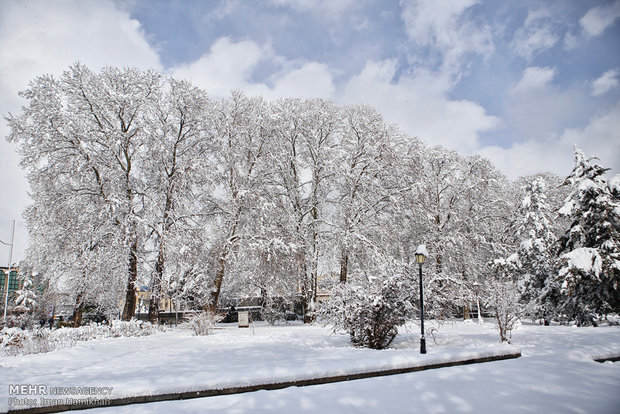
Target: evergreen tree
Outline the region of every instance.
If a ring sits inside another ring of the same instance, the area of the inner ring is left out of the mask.
[[[560,241],[558,264],[559,270],[558,279],[561,284],[562,294],[562,308],[569,318],[574,318],[579,325],[594,323],[597,317],[620,311],[620,253],[619,249],[620,225],[620,200],[617,189],[613,189],[607,183],[604,175],[607,170],[598,164],[595,157],[587,158],[581,149],[575,147],[575,166],[570,176],[566,179],[565,183],[573,188],[559,212],[570,217],[571,223]]]
[[[541,177],[537,177],[527,185],[526,192],[520,207],[516,233],[520,241],[517,255],[518,283],[522,302],[527,305],[529,312],[533,317],[544,319],[546,323],[555,316],[559,292],[559,288],[554,276],[554,246],[556,242],[556,237],[552,230],[550,219],[551,213],[547,200],[545,180]]]

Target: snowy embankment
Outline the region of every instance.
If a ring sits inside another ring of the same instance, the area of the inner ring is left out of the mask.
[[[497,345],[497,333],[492,324],[481,325],[457,323],[442,326],[435,337],[427,337],[428,355],[419,355],[416,327],[400,335],[392,349],[378,351],[351,347],[347,336],[330,334],[329,329],[319,326],[294,325],[274,327],[259,325],[254,329],[239,329],[231,325],[223,325],[210,336],[196,337],[186,330],[174,330],[147,337],[108,339],[80,343],[74,348],[58,350],[51,353],[0,358],[0,411],[9,410],[9,399],[23,396],[9,395],[9,384],[41,384],[47,387],[71,386],[76,387],[112,387],[112,393],[98,398],[112,398],[242,386],[398,368],[501,354],[513,351],[513,347]],[[486,384],[487,391],[503,394],[524,385],[528,387],[552,387],[544,370],[562,370],[561,365],[583,365],[573,380],[597,384],[589,376],[620,386],[620,372],[618,364],[599,364],[592,361],[593,356],[620,351],[620,327],[583,328],[525,326],[515,332],[515,344],[522,348],[524,357],[520,359],[436,370],[396,376],[354,381],[346,384],[360,383],[352,387],[365,387],[369,382],[378,386],[360,392],[359,398],[366,399],[365,393],[373,393],[373,400],[380,399],[386,385],[392,387],[411,382],[410,378],[424,378],[467,373],[465,383],[488,381],[491,366],[495,377],[498,370],[505,372],[499,387]],[[255,411],[257,394],[265,400],[267,393],[278,393],[284,405],[294,409],[301,389],[291,388],[278,391],[264,391],[236,396],[220,397],[190,401],[147,404],[143,408],[179,411],[203,410],[212,404],[221,404],[225,401],[254,401],[246,412]],[[523,362],[529,357],[539,370],[525,376],[513,370],[529,364]],[[319,385],[323,393],[342,388],[344,383]],[[411,391],[403,390],[402,398],[411,398]],[[571,383],[570,377],[562,375],[562,382]],[[607,398],[619,400],[614,393]],[[11,405],[12,410],[26,407]],[[596,392],[606,389],[599,384]],[[46,394],[47,399],[60,397]],[[134,405],[126,409],[139,409]],[[511,387],[511,381],[519,382]]]

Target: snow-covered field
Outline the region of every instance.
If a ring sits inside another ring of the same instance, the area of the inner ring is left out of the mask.
[[[448,360],[470,355],[495,353],[506,346],[498,345],[498,335],[494,325],[457,322],[442,325],[434,337],[427,334],[428,354],[420,356],[417,326],[403,330],[391,349],[379,351],[350,347],[347,336],[333,334],[323,326],[285,325],[273,327],[261,324],[249,329],[240,329],[233,325],[222,325],[210,336],[196,337],[187,329],[173,329],[148,337],[104,339],[80,343],[75,347],[42,354],[0,358],[0,411],[9,410],[9,399],[14,397],[39,399],[42,395],[28,396],[9,394],[10,384],[39,384],[49,391],[51,387],[112,387],[112,397],[195,390],[338,374]],[[457,413],[538,412],[555,413],[620,413],[620,363],[596,363],[592,358],[614,354],[620,355],[620,327],[578,328],[572,327],[524,325],[513,333],[513,344],[522,350],[523,358],[339,383],[189,400],[163,402],[92,410],[108,412],[218,412],[241,413],[280,412]],[[11,408],[24,408],[12,402]],[[110,396],[100,394],[92,397],[105,398]],[[62,396],[43,395],[48,398],[58,398]]]

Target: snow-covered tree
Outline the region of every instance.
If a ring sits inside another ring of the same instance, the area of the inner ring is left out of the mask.
[[[111,159],[119,155],[105,148],[113,138],[101,140],[93,123],[106,121],[93,115],[96,104],[88,100],[89,95],[101,87],[94,82],[95,75],[82,66],[75,65],[58,80],[48,76],[37,77],[23,95],[29,102],[18,117],[8,117],[12,131],[9,139],[19,144],[23,166],[27,171],[32,190],[33,203],[25,213],[31,235],[31,244],[27,261],[50,282],[50,287],[70,291],[75,304],[75,316],[78,323],[87,296],[105,295],[109,302],[117,302],[107,294],[120,291],[116,283],[118,255],[130,255],[121,218],[124,214],[119,201],[126,199],[127,192],[119,189],[120,175],[110,173]],[[116,80],[120,82],[121,75],[116,72]]]
[[[606,169],[599,165],[595,157],[586,157],[582,150],[575,146],[575,166],[570,176],[566,179],[565,184],[570,185],[572,190],[559,213],[570,217],[570,226],[559,240],[558,277],[562,292],[562,309],[570,319],[574,318],[579,325],[590,324],[610,313],[620,313],[620,200],[616,186],[608,184],[604,176]]]
[[[26,278],[23,283],[22,288],[17,291],[15,300],[16,310],[22,312],[33,313],[37,302],[37,296],[34,290],[34,286],[33,282],[30,278]]]
[[[306,322],[314,320],[315,307],[317,302],[319,261],[321,254],[321,248],[325,239],[325,217],[327,196],[334,178],[335,160],[333,149],[336,144],[340,126],[340,113],[332,102],[320,99],[305,101],[290,99],[276,102],[271,107],[273,141],[270,150],[270,162],[274,170],[268,189],[272,195],[278,209],[278,215],[274,218],[284,237],[297,253],[297,263],[294,271],[301,295],[303,310]]]
[[[371,107],[363,106],[344,107],[344,125],[338,147],[336,169],[336,190],[333,195],[334,206],[336,210],[334,236],[337,240],[336,245],[340,251],[340,282],[346,282],[350,271],[354,272],[367,264],[363,257],[369,258],[373,256],[365,254],[371,251],[376,251],[381,244],[379,237],[383,225],[381,218],[395,201],[406,182],[394,179],[398,172],[397,153],[399,134],[394,128],[387,125],[379,113]]]
[[[99,75],[80,65],[76,65],[63,75],[64,97],[67,101],[68,111],[70,118],[68,128],[78,127],[69,134],[74,139],[79,139],[91,162],[98,167],[99,177],[102,186],[107,189],[107,196],[123,239],[123,244],[128,248],[127,263],[127,281],[123,319],[128,320],[132,318],[135,312],[136,291],[140,254],[144,240],[144,230],[140,224],[144,212],[143,199],[145,192],[144,176],[140,173],[144,155],[143,148],[145,141],[152,138],[145,133],[145,122],[161,87],[161,75],[153,71],[143,71],[131,69],[104,68]]]
[[[150,138],[145,143],[147,155],[144,162],[144,173],[147,187],[145,204],[147,209],[143,222],[148,224],[152,234],[155,256],[150,286],[149,319],[152,323],[158,319],[159,302],[167,261],[175,256],[169,254],[172,233],[185,234],[188,226],[194,226],[195,218],[203,211],[196,203],[195,191],[209,191],[209,181],[205,176],[205,166],[204,159],[208,158],[212,145],[207,136],[205,121],[211,105],[205,93],[187,82],[168,79],[167,84],[144,124]]]
[[[286,99],[270,103],[235,92],[228,98],[211,101],[203,90],[151,71],[108,68],[96,73],[81,65],[73,65],[59,80],[49,76],[37,77],[23,95],[28,101],[21,114],[10,118],[11,140],[19,145],[33,190],[33,203],[26,213],[32,240],[28,260],[54,291],[64,292],[74,304],[76,321],[87,303],[114,308],[125,294],[123,318],[130,318],[135,308],[135,284],[151,286],[150,318],[156,319],[158,295],[164,290],[198,308],[216,309],[223,291],[226,296],[261,295],[263,299],[300,296],[307,322],[314,318],[320,278],[339,275],[342,282],[370,277],[368,271],[390,263],[406,264],[411,261],[411,247],[424,241],[435,254],[424,267],[430,315],[447,316],[474,303],[474,282],[484,285],[484,263],[518,250],[505,234],[514,196],[505,178],[483,157],[466,157],[439,147],[429,148],[384,122],[380,114],[366,106],[341,107],[327,100]],[[521,238],[537,246],[536,222],[523,223]]]
[[[466,313],[475,296],[474,283],[484,283],[484,264],[496,257],[494,244],[499,243],[507,220],[506,180],[492,165],[489,161],[481,157],[461,157],[455,152],[436,147],[422,152],[419,161],[422,165],[417,178],[412,173],[412,196],[400,210],[407,218],[402,227],[409,235],[404,237],[403,246],[417,245],[413,241],[424,241],[434,255],[425,265],[428,293],[428,311],[436,317],[449,317],[460,309]]]
[[[559,289],[555,280],[554,270],[555,250],[556,237],[551,224],[552,213],[547,201],[545,180],[541,177],[537,177],[526,186],[525,195],[521,203],[516,224],[516,236],[519,241],[516,260],[517,281],[522,297],[522,301],[528,306],[530,314],[534,317],[544,319],[546,323],[557,314],[557,310]]]
[[[211,272],[213,282],[210,288],[210,308],[216,310],[219,300],[220,294],[228,276],[233,275],[230,271],[236,257],[240,260],[245,260],[245,254],[253,254],[248,247],[253,240],[260,239],[263,232],[261,224],[265,222],[262,213],[267,208],[264,196],[266,176],[270,171],[266,163],[267,142],[271,138],[267,117],[267,106],[261,98],[250,98],[239,92],[233,92],[230,98],[218,101],[212,113],[212,132],[215,144],[210,173],[213,177],[216,186],[205,199],[210,208],[213,219],[210,225],[213,236],[213,252],[217,258]]]

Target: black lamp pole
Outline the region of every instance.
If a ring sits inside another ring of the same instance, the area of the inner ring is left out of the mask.
[[[422,263],[419,263],[419,279],[420,301],[420,315],[421,327],[420,350],[420,354],[426,354],[425,334],[424,327],[424,313],[423,290],[422,267]]]

